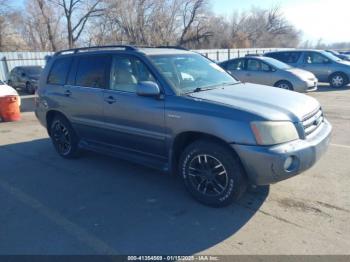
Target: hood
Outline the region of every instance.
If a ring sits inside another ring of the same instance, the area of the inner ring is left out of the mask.
[[[302,69],[296,68],[291,68],[286,70],[288,72],[289,72],[303,80],[312,80],[316,79],[316,76],[312,73],[308,71]]]
[[[13,88],[7,85],[0,85],[0,97],[12,95],[18,95],[18,92]]]
[[[248,84],[240,84],[199,92],[189,94],[190,97],[213,103],[219,104],[240,110],[243,110],[257,115],[271,121],[289,121],[298,122],[302,120],[305,116],[318,109],[320,106],[319,102],[314,98],[292,91],[285,90],[272,87],[247,83]]]

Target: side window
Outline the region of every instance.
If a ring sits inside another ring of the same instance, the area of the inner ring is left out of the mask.
[[[90,55],[92,56],[84,56],[79,59],[76,76],[75,84],[78,86],[97,88],[107,88],[107,74],[109,74],[110,56]]]
[[[112,66],[110,84],[110,89],[113,90],[128,92],[132,92],[135,93],[137,84],[144,81],[148,81],[157,82],[144,63],[138,59],[133,57],[114,57]]]
[[[225,69],[226,68],[228,70],[233,70],[231,71],[238,70],[244,70],[244,59],[237,59],[235,60],[229,61],[226,65]]]
[[[286,60],[283,62],[288,63],[297,63],[297,62],[299,59],[301,55],[301,52],[289,52],[288,54],[287,52],[284,60]]]
[[[265,72],[267,72],[272,71],[271,67],[267,64],[263,62],[261,62],[261,70]]]
[[[309,64],[323,64],[329,61],[326,57],[321,54],[320,54],[316,52],[306,52],[304,58],[304,63]]]
[[[57,59],[54,63],[49,74],[47,82],[48,84],[59,85],[64,85],[66,82],[67,75],[69,70],[72,59],[70,58],[59,58],[61,59]]]
[[[260,61],[253,59],[248,59],[247,62],[247,70],[250,71],[262,71],[262,66]]]

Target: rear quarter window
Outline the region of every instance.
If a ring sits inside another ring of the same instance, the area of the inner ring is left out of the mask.
[[[67,77],[70,67],[72,60],[72,58],[62,58],[55,60],[49,74],[47,82],[49,84],[60,85],[64,85],[66,82]]]

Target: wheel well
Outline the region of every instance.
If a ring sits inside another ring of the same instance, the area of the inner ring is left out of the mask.
[[[176,173],[178,165],[178,164],[181,154],[187,146],[196,141],[200,139],[204,139],[217,142],[218,143],[228,148],[234,153],[235,153],[233,149],[227,144],[227,142],[215,136],[204,133],[198,132],[185,132],[176,136],[173,142],[172,149],[172,157],[171,161],[172,165],[172,170],[175,174]]]
[[[49,136],[50,134],[51,136],[50,131],[50,127],[52,123],[52,122],[56,116],[60,115],[64,117],[65,118],[66,118],[61,112],[53,110],[51,110],[47,112],[46,117],[46,125]]]
[[[329,76],[329,81],[331,81],[331,79],[334,75],[338,74],[343,75],[346,80],[346,82],[349,82],[349,77],[347,76],[348,75],[340,71],[338,71],[333,73]]]

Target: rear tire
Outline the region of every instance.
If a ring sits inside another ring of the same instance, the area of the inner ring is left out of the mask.
[[[206,205],[214,207],[222,207],[230,204],[241,196],[246,191],[246,181],[244,172],[239,159],[229,148],[214,141],[206,140],[198,140],[187,147],[182,154],[179,163],[179,170],[186,188],[191,195],[198,201]]]
[[[334,73],[334,74],[330,76],[329,82],[331,87],[336,88],[340,88],[346,86],[349,82],[349,81],[346,75],[342,73]]]
[[[56,150],[61,157],[69,159],[76,158],[79,154],[79,149],[78,145],[79,143],[79,139],[76,133],[69,122],[64,116],[58,115],[53,120],[50,127],[50,134],[52,142]]]
[[[294,90],[293,86],[290,82],[285,80],[280,80],[282,81],[278,81],[274,86],[279,88],[293,91]]]

